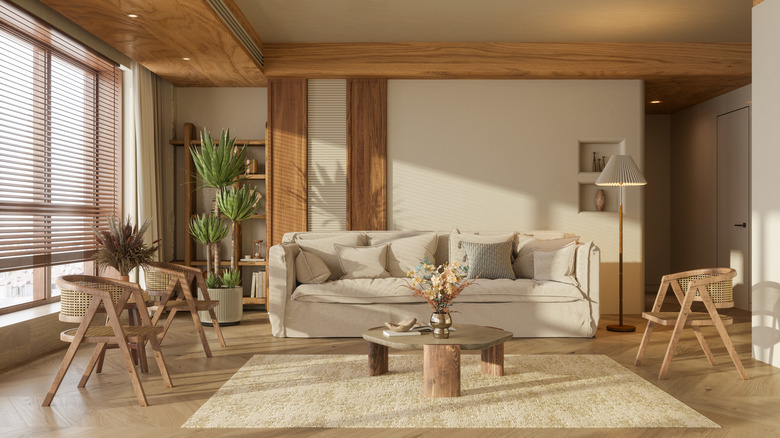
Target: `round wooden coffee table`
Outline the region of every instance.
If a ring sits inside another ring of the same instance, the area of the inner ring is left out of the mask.
[[[512,333],[496,328],[473,325],[459,324],[452,326],[457,330],[451,331],[448,339],[434,339],[431,333],[408,336],[384,336],[382,327],[370,329],[362,334],[363,338],[369,342],[369,375],[377,376],[388,372],[388,348],[403,350],[423,350],[424,358],[424,397],[460,397],[460,350],[481,350],[481,371],[487,375],[504,376],[504,342],[512,338]]]

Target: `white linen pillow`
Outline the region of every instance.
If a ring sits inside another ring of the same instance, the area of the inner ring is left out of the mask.
[[[373,246],[353,247],[335,244],[335,247],[342,269],[345,274],[341,279],[378,278],[385,278],[390,277],[390,273],[386,270],[387,262],[387,254],[388,244]]]
[[[579,286],[575,276],[575,253],[577,248],[576,243],[572,242],[560,249],[549,251],[533,251],[533,258],[534,280],[547,281],[554,281]]]
[[[430,264],[435,264],[435,254],[438,241],[436,233],[426,233],[421,235],[400,238],[376,236],[368,235],[369,245],[389,244],[387,256],[387,271],[394,277],[406,277],[408,272],[420,263],[423,259],[427,258]]]
[[[451,262],[455,261],[459,263],[463,266],[468,266],[468,261],[465,249],[462,247],[461,242],[481,243],[500,243],[508,241],[513,242],[515,237],[515,232],[507,233],[485,235],[457,233],[450,234],[449,251],[449,261]]]
[[[317,256],[322,260],[331,272],[329,279],[331,281],[340,279],[344,274],[340,264],[339,258],[334,247],[335,244],[343,245],[352,247],[365,246],[366,238],[362,233],[346,233],[333,236],[310,238],[306,238],[306,235],[300,235],[296,236],[295,240],[301,249]]]
[[[296,278],[298,283],[307,284],[321,284],[329,279],[331,272],[323,261],[317,256],[311,253],[299,249],[299,253],[296,257],[295,262]]]
[[[534,251],[550,251],[562,248],[569,244],[578,240],[578,236],[557,239],[541,240],[533,238],[527,239],[520,239],[516,251],[516,257],[513,263],[513,268],[517,278],[534,278],[534,264],[533,255]]]

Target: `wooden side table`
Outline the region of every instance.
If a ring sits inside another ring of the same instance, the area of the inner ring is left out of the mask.
[[[421,335],[388,337],[383,334],[383,328],[374,328],[363,333],[363,338],[369,342],[368,364],[370,376],[377,376],[388,372],[388,348],[403,350],[423,350],[424,362],[423,368],[424,376],[424,397],[460,397],[460,350],[481,350],[481,371],[487,375],[504,376],[504,342],[512,338],[512,333],[496,328],[464,324],[453,326],[457,329],[451,332],[449,339],[435,339],[429,332]]]

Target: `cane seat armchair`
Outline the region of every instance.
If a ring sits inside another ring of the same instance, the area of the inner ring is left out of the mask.
[[[659,380],[665,379],[670,367],[674,353],[684,327],[691,327],[710,365],[715,366],[716,362],[700,329],[704,326],[714,326],[729,354],[742,379],[747,380],[748,376],[729,336],[725,326],[734,323],[731,316],[719,314],[718,309],[733,307],[733,279],[736,275],[736,270],[729,268],[713,268],[688,271],[663,276],[655,302],[651,311],[641,314],[648,322],[635,361],[636,367],[641,364],[655,324],[674,327],[658,376]],[[662,312],[661,308],[669,288],[672,290],[681,307],[680,312]],[[703,302],[706,312],[693,312],[691,308],[693,301]]]
[[[132,358],[128,344],[142,345],[148,341],[150,345],[166,386],[173,387],[172,382],[165,363],[157,336],[163,329],[153,325],[150,319],[142,291],[137,284],[124,281],[85,275],[71,275],[58,278],[57,283],[62,291],[73,291],[81,293],[88,297],[86,310],[81,318],[78,328],[67,330],[61,333],[61,340],[71,343],[42,405],[49,407],[80,346],[85,343],[97,344],[78,385],[79,388],[84,388],[100,357],[105,351],[107,345],[115,344],[121,352],[140,406],[148,406],[148,402]],[[133,326],[121,325],[120,314],[128,307],[128,303],[137,306],[141,325]],[[101,311],[107,314],[105,325],[91,325],[94,319]]]

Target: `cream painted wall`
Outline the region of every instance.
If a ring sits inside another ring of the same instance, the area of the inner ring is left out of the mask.
[[[463,230],[514,230],[555,229],[576,232],[586,241],[593,240],[602,249],[601,313],[617,314],[618,215],[614,212],[579,212],[580,140],[601,139],[624,141],[625,151],[643,168],[643,129],[644,119],[643,86],[642,81],[514,80],[389,80],[388,85],[388,220],[390,229],[449,230],[456,226]],[[644,188],[626,188],[624,225],[625,313],[642,312],[644,294],[642,232]],[[607,200],[616,209],[617,200],[613,193]]]
[[[716,182],[717,116],[750,105],[751,97],[751,86],[746,86],[676,113],[672,115],[672,150],[671,154],[672,222],[671,268],[675,272],[706,267],[713,267],[717,264],[716,243],[717,230],[716,225],[717,201]]]
[[[175,89],[173,123],[176,130],[174,134],[175,138],[183,138],[182,130],[183,124],[189,122],[195,124],[196,138],[205,126],[214,137],[219,136],[222,129],[229,128],[231,137],[242,139],[264,139],[267,116],[267,88],[213,88],[181,87]],[[249,253],[253,239],[265,239],[265,221],[247,221],[243,228],[243,243],[244,253]],[[180,187],[184,180],[183,166],[184,154],[183,148],[177,147],[175,151],[176,173],[176,185]],[[196,211],[203,212],[209,208],[213,194],[202,190],[196,200]],[[184,229],[179,225],[176,229],[176,259],[182,260],[183,254]],[[260,148],[248,148],[248,153],[264,165],[264,150]],[[183,211],[183,196],[176,196],[176,211]],[[196,245],[198,257],[203,258],[205,254],[201,245]],[[227,243],[223,243],[223,257],[228,258]],[[264,182],[259,182],[258,186],[261,192],[265,192]],[[183,219],[177,218],[176,223],[181,224]],[[244,283],[249,278],[245,274]],[[176,193],[183,193],[180,188]]]
[[[647,293],[656,294],[662,276],[671,272],[670,252],[671,240],[671,181],[670,161],[671,149],[671,117],[667,115],[646,115],[645,120],[645,165],[644,170],[646,179],[650,182],[645,188],[645,227],[644,231],[645,239],[645,289]]]
[[[752,145],[752,201],[752,309],[753,321],[752,338],[754,359],[780,367],[780,174],[777,167],[780,162],[780,149],[777,144],[780,137],[780,84],[777,79],[780,75],[780,59],[777,55],[777,48],[780,42],[780,1],[765,1],[753,7],[752,15],[753,25],[753,66]]]

